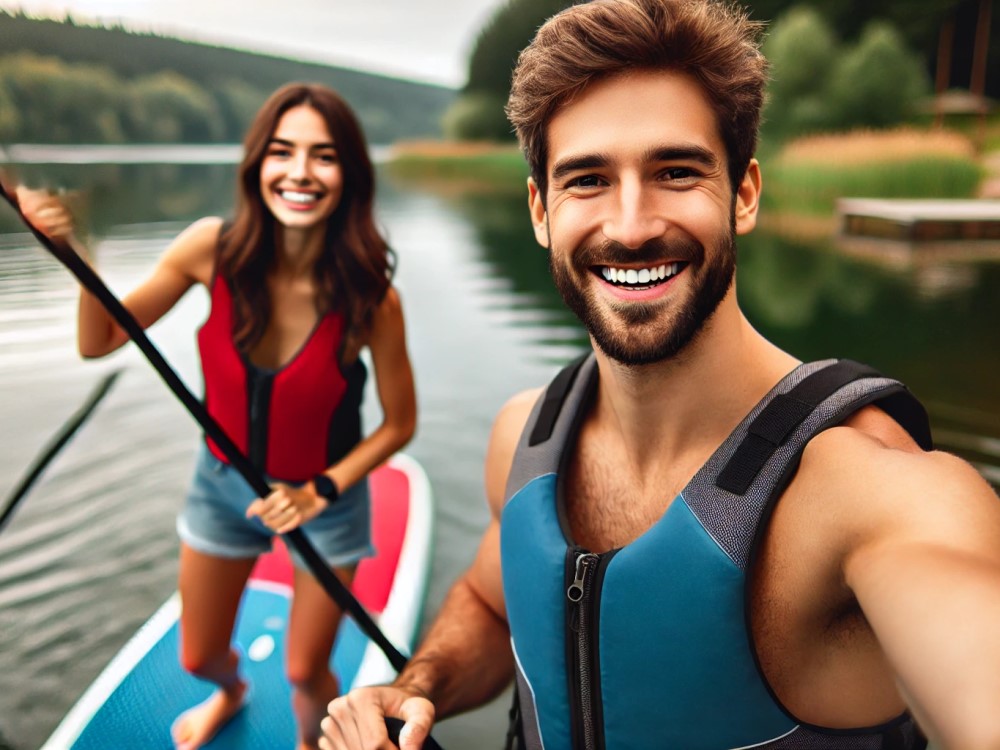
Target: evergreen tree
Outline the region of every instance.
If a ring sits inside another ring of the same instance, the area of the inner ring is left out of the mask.
[[[776,22],[765,42],[763,50],[771,66],[771,80],[768,90],[768,101],[765,111],[765,136],[780,139],[793,135],[822,129],[830,124],[829,106],[826,100],[830,73],[838,54],[838,43],[832,30],[819,13],[809,7],[799,6],[789,11]]]
[[[447,136],[462,140],[511,140],[515,136],[503,110],[510,89],[511,75],[519,54],[545,20],[572,4],[574,0],[509,0],[498,9],[479,33],[470,56],[468,79],[462,93],[445,114],[444,127]]]
[[[917,104],[930,92],[929,80],[918,58],[907,49],[901,35],[891,26],[882,22],[872,22],[865,30],[858,44],[838,59],[831,75],[830,84],[830,112],[836,126],[847,128],[866,126],[880,128],[902,123],[915,113]]]

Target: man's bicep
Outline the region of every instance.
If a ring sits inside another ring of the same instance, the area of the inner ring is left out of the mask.
[[[481,540],[475,559],[466,574],[467,583],[497,617],[506,620],[506,613],[503,594],[500,547],[500,522],[505,496],[506,484],[519,440],[532,407],[537,399],[539,390],[521,392],[509,400],[501,409],[494,421],[488,445],[484,473],[485,490],[490,512],[490,522]]]
[[[465,575],[466,583],[479,599],[500,619],[506,620],[506,616],[500,560],[500,533],[499,523],[495,520],[491,520],[480,542],[475,559]]]
[[[871,500],[877,504],[872,513],[877,513],[882,506],[881,517],[877,517],[857,548],[881,545],[918,544],[941,547],[958,553],[983,557],[1000,565],[1000,500],[989,485],[971,465],[956,457],[941,452],[916,454],[884,449],[872,461]]]
[[[887,547],[902,544],[924,544],[984,555],[1000,562],[1000,502],[990,486],[969,463],[943,452],[927,452],[889,447],[879,439],[847,426],[825,431],[807,445],[799,471],[789,488],[801,502],[802,532],[815,536],[814,544],[824,546],[846,572],[853,559]]]
[[[492,518],[499,520],[504,503],[507,480],[520,438],[531,411],[542,389],[535,389],[522,392],[514,396],[503,406],[495,419],[491,432],[486,455],[484,478],[487,500],[489,504]]]
[[[967,564],[971,570],[996,570],[1000,575],[1000,499],[973,467],[956,457],[941,453],[915,455],[889,451],[879,458],[884,470],[873,476],[873,488],[865,502],[883,509],[873,509],[855,530],[856,542],[848,547],[843,566],[847,583],[860,594],[866,587],[877,593],[881,588],[903,585],[920,589],[925,586],[928,571],[937,568],[955,571]]]

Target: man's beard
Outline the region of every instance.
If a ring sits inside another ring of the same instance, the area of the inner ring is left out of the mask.
[[[582,246],[573,253],[572,266],[567,262],[556,262],[550,246],[549,264],[556,286],[568,306],[581,321],[600,349],[610,358],[630,366],[651,364],[675,357],[695,339],[724,297],[732,283],[736,262],[735,232],[732,227],[708,259],[704,246],[692,239],[672,242],[659,239],[651,240],[635,251],[615,242],[608,242],[598,247]],[[588,278],[592,266],[656,265],[666,259],[688,261],[683,273],[698,273],[689,284],[690,294],[683,299],[673,298],[669,301],[597,303]]]

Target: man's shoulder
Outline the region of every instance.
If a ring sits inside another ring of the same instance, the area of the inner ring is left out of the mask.
[[[939,451],[923,451],[901,426],[875,407],[867,407],[842,425],[828,429],[816,436],[806,447],[798,473],[790,491],[816,510],[843,520],[844,530],[852,533],[881,528],[883,524],[894,524],[898,530],[934,526],[963,504],[996,501],[996,495],[971,465],[955,456]]]
[[[490,440],[491,446],[501,447],[512,454],[515,447],[535,405],[544,390],[543,388],[534,388],[522,391],[509,398],[496,415]]]
[[[485,465],[485,482],[488,500],[494,514],[498,517],[503,504],[504,490],[520,438],[534,406],[542,392],[542,387],[523,391],[510,398],[500,409],[494,421],[490,436]]]
[[[838,425],[821,432],[808,443],[804,451],[801,471],[821,473],[825,481],[868,481],[888,472],[899,462],[922,466],[934,466],[946,455],[935,451],[924,451],[902,425],[876,406],[866,406]],[[844,471],[854,466],[855,472]]]

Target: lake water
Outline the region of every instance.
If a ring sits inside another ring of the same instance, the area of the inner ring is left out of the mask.
[[[198,437],[195,425],[132,346],[102,362],[81,362],[74,351],[75,286],[71,277],[0,207],[0,498],[10,493],[22,471],[105,372],[121,366],[125,371],[111,395],[34,489],[0,539],[0,748],[36,749],[99,670],[175,587],[177,544],[173,529]],[[436,545],[427,614],[433,616],[455,576],[469,563],[487,517],[480,477],[491,417],[511,394],[547,381],[587,340],[559,300],[548,277],[544,252],[534,244],[520,190],[453,189],[381,179],[377,214],[400,258],[397,282],[403,296],[420,406],[419,432],[407,450],[427,469],[436,495]],[[762,230],[741,243],[738,287],[746,314],[761,331],[803,360],[839,355],[865,361],[909,384],[929,408],[940,446],[969,458],[995,486],[1000,485],[1000,347],[995,325],[1000,318],[1000,250],[991,246],[915,247],[833,239],[799,227],[791,231]],[[20,173],[34,183],[69,187],[92,229],[100,270],[114,291],[126,292],[145,274],[170,239],[194,217],[228,212],[233,191],[231,165],[95,165],[25,166]],[[150,332],[151,336],[193,389],[200,389],[192,332],[206,314],[206,296],[196,291]],[[444,722],[434,734],[450,749],[502,746],[507,696],[487,708]],[[379,418],[371,392],[365,404],[368,425]]]

